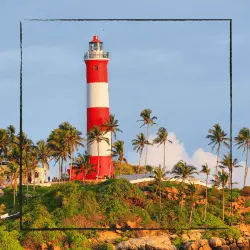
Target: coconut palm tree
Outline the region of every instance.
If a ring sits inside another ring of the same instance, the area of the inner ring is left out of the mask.
[[[149,143],[146,139],[143,133],[141,133],[136,136],[136,137],[137,138],[132,140],[133,150],[134,150],[138,153],[139,151],[139,156],[138,171],[138,173],[141,165],[141,159],[142,155],[145,145],[147,145]]]
[[[228,140],[229,142],[229,138],[226,137],[227,135],[222,129],[220,125],[219,124],[215,124],[211,130],[210,128],[208,132],[209,134],[205,137],[209,139],[210,139],[210,143],[207,145],[212,145],[212,150],[214,150],[217,145],[216,152],[217,152],[216,167],[216,172],[215,174],[217,177],[218,173],[218,168],[220,152],[221,145],[225,145],[225,146],[229,147]]]
[[[49,148],[47,144],[44,140],[39,140],[36,145],[37,147],[38,161],[41,162],[43,170],[44,169],[46,169],[46,173],[47,172],[49,168],[49,164],[48,161],[51,155],[50,149]]]
[[[83,147],[84,146],[82,143],[83,138],[81,136],[82,133],[79,131],[77,129],[67,122],[65,122],[61,124],[60,123],[59,128],[64,132],[65,138],[65,144],[67,145],[69,158],[70,158],[70,177],[69,179],[71,180],[72,162],[73,158],[73,154],[75,150],[78,150],[79,146]]]
[[[117,141],[113,144],[112,151],[112,157],[118,158],[117,159],[119,162],[119,169],[121,169],[121,165],[123,161],[126,163],[127,163],[127,161],[125,157],[124,156],[124,141],[119,140]]]
[[[154,178],[156,186],[156,195],[158,191],[159,192],[160,204],[160,209],[162,205],[161,199],[162,189],[162,184],[163,180],[167,173],[165,168],[162,168],[160,164],[159,167],[154,168],[153,172],[154,174]]]
[[[220,163],[219,167],[223,169],[227,168],[228,170],[229,180],[228,184],[228,188],[230,188],[231,177],[233,169],[234,168],[242,167],[239,163],[238,159],[236,158],[232,160],[231,161],[231,157],[230,153],[228,153],[224,155],[223,159]]]
[[[0,129],[0,162],[7,157],[7,153],[9,144],[9,140],[8,131],[5,129]]]
[[[65,135],[65,130],[59,128],[55,128],[50,134],[47,140],[48,148],[49,148],[51,157],[55,162],[56,164],[58,161],[58,178],[60,182],[62,178],[63,168],[63,162],[67,160],[69,149],[68,145],[65,140],[66,136]]]
[[[110,144],[109,140],[105,135],[105,131],[102,131],[99,126],[94,126],[89,132],[88,130],[87,137],[87,141],[88,145],[90,145],[96,142],[97,146],[98,160],[97,168],[97,172],[96,179],[100,178],[99,177],[100,161],[100,153],[99,144],[103,141],[105,141],[108,145]]]
[[[224,220],[225,204],[223,203],[225,203],[224,192],[226,186],[229,179],[229,175],[225,172],[222,169],[222,172],[219,171],[218,174],[217,183],[222,186],[222,218],[223,222]]]
[[[189,165],[185,162],[181,160],[175,164],[171,172],[171,173],[175,179],[180,179],[181,181],[180,188],[181,194],[181,198],[180,207],[182,212],[183,200],[183,186],[184,182],[190,178],[193,178],[193,175],[196,174],[197,174],[196,167],[192,166],[194,165]]]
[[[86,150],[85,153],[85,154],[78,153],[77,155],[76,162],[80,168],[83,168],[83,181],[85,180],[86,176],[89,172],[93,170],[94,166],[95,165],[90,162],[90,156],[87,152]]]
[[[123,131],[119,129],[119,127],[118,120],[116,120],[114,115],[110,114],[109,118],[110,119],[106,121],[102,126],[107,134],[109,132],[111,133],[110,144],[110,149],[112,153],[113,141],[113,136],[115,140],[116,138],[116,136],[117,132],[121,132]],[[110,163],[109,174],[109,179],[111,175],[111,172],[112,162]]]
[[[168,140],[168,134],[167,130],[163,127],[161,127],[158,129],[157,136],[153,141],[153,143],[158,144],[159,146],[163,144],[164,153],[163,154],[163,167],[166,168],[166,143],[168,142],[172,143],[172,141],[170,140]]]
[[[247,128],[245,127],[241,129],[238,134],[234,139],[238,148],[239,149],[243,149],[243,153],[244,151],[246,154],[246,162],[245,166],[244,181],[244,186],[246,186],[246,182],[248,173],[248,151],[250,147],[250,130]]]
[[[208,197],[208,180],[211,170],[208,166],[208,165],[206,162],[203,166],[202,164],[202,170],[199,172],[206,174],[206,197],[204,212],[204,218],[206,221],[207,213]]]
[[[190,208],[191,206],[190,211],[189,224],[190,228],[192,224],[193,213],[195,206],[195,200],[196,188],[194,184],[193,183],[189,183],[187,186],[190,197]]]
[[[149,127],[154,125],[155,124],[156,124],[155,120],[157,120],[157,118],[156,116],[152,116],[151,118],[151,113],[152,113],[151,109],[143,109],[145,110],[141,111],[140,115],[142,119],[137,121],[143,122],[143,125],[142,123],[141,127],[146,126],[146,140],[149,141]],[[145,151],[146,149],[145,156],[145,165],[144,163],[145,167],[147,162],[148,149],[148,145],[150,144],[146,144]]]

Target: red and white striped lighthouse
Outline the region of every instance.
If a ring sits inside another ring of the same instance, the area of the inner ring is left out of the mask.
[[[109,53],[103,50],[103,44],[98,38],[98,36],[93,36],[93,40],[89,44],[89,49],[84,58],[85,59],[86,67],[87,93],[87,132],[91,130],[95,126],[101,127],[104,123],[108,121],[110,116],[109,103],[108,78],[108,71]],[[99,160],[100,164],[99,173],[98,179],[102,179],[108,176],[113,175],[113,167],[110,146],[105,141],[99,142]],[[96,142],[88,146],[88,153],[91,157],[90,156],[90,161],[94,166],[95,171],[93,171],[86,176],[86,179],[96,179],[97,171],[98,157],[97,146]],[[109,132],[104,135],[111,141],[111,133]]]

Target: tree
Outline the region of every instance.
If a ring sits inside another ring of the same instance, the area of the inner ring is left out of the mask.
[[[149,144],[148,139],[147,141],[143,133],[141,133],[137,135],[135,140],[134,138],[132,141],[133,149],[134,150],[138,153],[139,151],[139,156],[138,171],[138,173],[141,165],[141,159],[142,155],[145,145]]]
[[[60,182],[62,178],[63,168],[63,162],[67,160],[69,149],[68,143],[67,143],[65,139],[66,137],[65,133],[67,132],[59,127],[58,127],[51,132],[47,140],[48,147],[50,151],[50,155],[51,157],[55,162],[56,164],[58,161],[58,176]]]
[[[225,145],[225,146],[229,147],[229,144],[226,142],[229,141],[229,138],[226,137],[227,135],[222,129],[220,125],[219,124],[215,124],[211,130],[210,128],[208,132],[209,134],[205,137],[209,139],[210,139],[210,143],[207,145],[212,145],[212,151],[217,146],[216,150],[217,154],[216,165],[216,171],[215,175],[217,176],[218,174],[218,170],[219,158],[221,145]]]
[[[98,161],[97,168],[97,172],[96,179],[100,178],[99,177],[100,161],[100,151],[99,146],[100,142],[105,141],[109,146],[109,140],[106,136],[105,138],[105,131],[102,131],[99,126],[94,126],[87,134],[87,140],[88,145],[90,145],[96,142],[97,144]]]
[[[202,164],[202,170],[199,172],[206,174],[206,196],[205,200],[206,199],[204,211],[204,218],[206,221],[207,213],[208,197],[208,180],[211,170],[208,166],[208,165],[206,162],[203,166]]]
[[[218,179],[217,177],[218,182],[219,183],[217,184],[222,186],[222,219],[224,222],[225,203],[224,205],[225,201],[224,192],[224,190],[229,178],[229,175],[225,172],[222,169],[222,172],[219,171],[218,174]]]
[[[243,153],[244,151],[246,154],[246,162],[245,166],[244,181],[244,186],[246,186],[246,182],[248,173],[248,151],[250,147],[250,130],[247,128],[245,127],[241,129],[236,137],[234,138],[237,146],[238,146],[238,149],[243,149]]]
[[[174,166],[171,172],[172,175],[177,179],[181,179],[180,192],[181,190],[181,200],[180,205],[182,211],[183,201],[183,183],[190,178],[193,178],[193,175],[196,174],[197,174],[196,167],[192,166],[194,165],[189,165],[185,162],[181,160],[182,161],[177,162]]]
[[[223,169],[227,168],[228,170],[229,180],[228,184],[228,188],[230,188],[231,176],[233,169],[233,168],[237,168],[242,166],[238,164],[240,163],[239,162],[237,158],[236,158],[232,160],[230,159],[232,159],[230,153],[226,154],[225,154],[222,161],[220,163],[222,164],[218,166]]]
[[[50,157],[51,153],[49,148],[47,144],[44,140],[39,140],[37,143],[37,147],[38,161],[41,162],[43,170],[44,168],[45,170],[45,167],[47,172],[49,168],[49,164],[48,161]]]
[[[155,120],[157,120],[157,117],[156,116],[152,116],[151,118],[151,113],[152,113],[151,109],[143,109],[145,110],[141,111],[140,115],[142,119],[143,120],[137,120],[143,122],[143,125],[142,123],[141,127],[146,126],[146,136],[147,134],[146,140],[149,141],[149,127],[154,125],[155,124],[156,124]],[[145,163],[144,165],[146,166],[147,161],[148,147],[149,143],[147,144],[146,145],[145,159]]]
[[[6,129],[0,129],[0,162],[7,157],[7,153],[9,144],[9,138],[8,133]]]
[[[63,132],[65,137],[64,139],[68,150],[68,154],[70,159],[70,181],[71,179],[72,163],[73,155],[74,151],[79,149],[77,148],[80,146],[85,146],[81,143],[83,139],[81,136],[82,133],[79,131],[77,129],[67,122],[65,122],[61,124],[60,123],[59,127]]]
[[[189,194],[190,194],[190,208],[191,206],[190,210],[189,225],[191,228],[192,222],[193,213],[195,206],[195,200],[196,188],[194,184],[193,183],[189,183],[187,186]]]
[[[166,168],[166,143],[168,142],[172,143],[172,141],[170,140],[168,140],[168,134],[167,130],[163,127],[159,128],[159,129],[157,133],[157,137],[153,140],[153,143],[158,144],[159,144],[159,146],[163,144],[164,151],[163,162],[163,167]]]
[[[109,132],[111,133],[110,144],[110,149],[112,153],[113,141],[113,135],[115,140],[116,138],[116,133],[118,132],[122,132],[119,128],[118,120],[116,120],[114,115],[110,114],[109,118],[110,119],[106,121],[102,126],[107,134]],[[109,175],[109,179],[111,175],[111,169],[112,163],[110,163]]]
[[[160,164],[159,167],[154,168],[153,174],[154,172],[154,178],[156,186],[156,195],[159,190],[160,205],[160,209],[162,205],[161,200],[162,186],[162,182],[167,173],[165,168],[162,168]]]
[[[86,150],[85,153],[85,154],[78,153],[78,158],[77,156],[76,161],[79,167],[82,168],[83,168],[83,181],[85,180],[86,176],[89,172],[93,170],[94,166],[95,165],[90,162],[90,156],[87,152]]]
[[[125,157],[124,156],[124,141],[119,140],[117,141],[113,144],[112,151],[112,157],[118,158],[117,159],[119,162],[119,169],[121,169],[121,165],[123,161],[126,163],[127,163],[127,161]]]

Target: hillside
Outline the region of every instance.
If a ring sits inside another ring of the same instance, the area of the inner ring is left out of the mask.
[[[249,230],[250,218],[250,196],[249,187],[242,190],[233,189],[233,226],[229,226],[230,220],[229,190],[225,190],[225,219],[223,223],[221,210],[222,200],[222,191],[214,188],[208,189],[208,203],[207,218],[204,220],[204,197],[205,187],[196,186],[195,195],[190,195],[190,191],[186,185],[182,191],[180,184],[167,182],[163,182],[159,193],[156,183],[149,183],[137,185],[133,185],[124,179],[111,179],[99,184],[84,184],[79,182],[69,183],[47,187],[38,187],[34,190],[25,190],[24,213],[23,219],[25,227],[37,228],[70,227],[110,227],[115,230],[105,232],[96,230],[92,231],[50,231],[18,232],[19,228],[18,219],[0,220],[0,234],[4,234],[12,241],[28,249],[41,249],[41,247],[57,246],[63,249],[111,249],[109,243],[115,244],[133,238],[163,234],[170,234],[172,243],[178,247],[182,246],[187,236],[189,241],[193,239],[188,236],[192,231],[182,229],[191,226],[205,228],[201,231],[201,237],[206,239],[216,236],[226,239],[238,239],[242,236],[247,237],[247,232],[243,233],[239,229]],[[4,204],[1,213],[8,212],[13,213],[12,202],[12,190],[7,188],[0,200],[0,204]],[[148,231],[130,231],[125,229],[142,228],[161,228],[168,230]],[[206,230],[206,227],[227,228],[226,230]],[[0,241],[0,246],[4,243]]]

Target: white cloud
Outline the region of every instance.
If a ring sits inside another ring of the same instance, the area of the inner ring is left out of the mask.
[[[166,160],[167,170],[171,170],[174,165],[180,160],[182,160],[197,167],[198,171],[200,170],[202,165],[206,163],[212,170],[212,175],[215,169],[216,163],[216,155],[210,152],[205,151],[201,148],[199,148],[191,155],[188,154],[185,149],[184,143],[179,140],[176,136],[174,132],[169,132],[169,139],[174,143],[167,143],[166,148]],[[148,153],[148,164],[155,166],[158,166],[159,164],[163,165],[163,145],[160,146],[155,145],[149,146]],[[240,168],[234,169],[233,176],[233,182],[239,183],[235,186],[242,186],[244,173],[244,167]],[[204,179],[205,177],[204,175],[200,175],[197,179]],[[150,138],[151,139],[155,137],[155,135],[151,135]],[[244,166],[244,162],[241,162],[241,165]],[[248,186],[250,183],[248,177]]]

